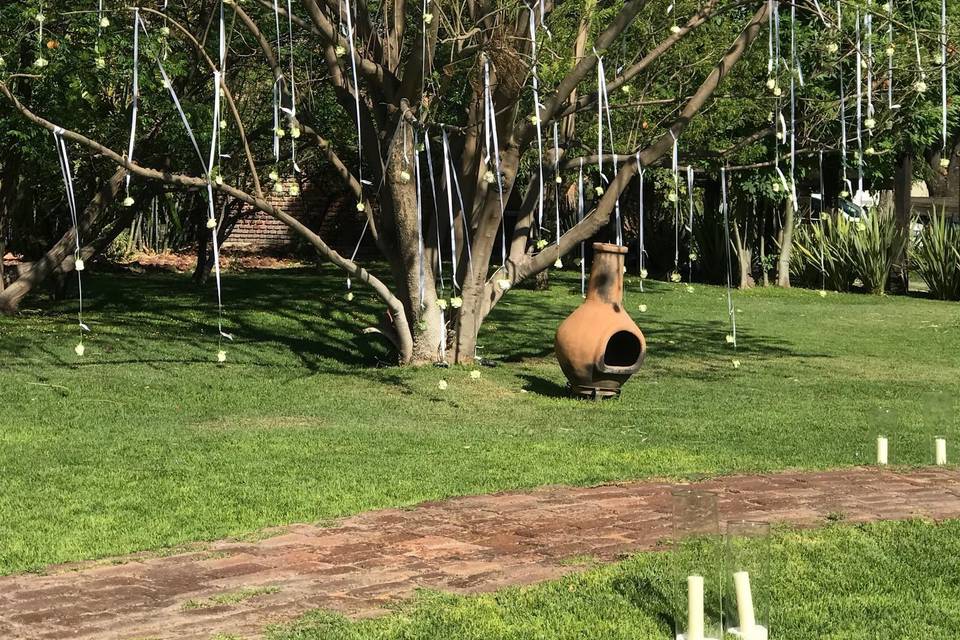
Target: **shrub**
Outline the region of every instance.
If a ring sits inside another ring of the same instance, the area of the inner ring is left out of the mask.
[[[915,240],[911,256],[914,269],[926,284],[932,296],[942,300],[960,300],[960,226],[950,221],[942,211],[932,215],[929,223],[923,226]]]

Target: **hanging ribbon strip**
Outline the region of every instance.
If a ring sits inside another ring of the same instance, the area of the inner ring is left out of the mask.
[[[78,222],[77,209],[73,185],[72,171],[66,145],[62,136],[64,129],[58,127],[53,131],[55,145],[65,189],[68,206],[75,235],[75,270],[77,274],[78,292],[78,324],[80,340],[75,350],[78,355],[83,355],[83,333],[90,330],[83,320],[83,293],[81,273],[84,269],[81,251],[80,228]]]
[[[532,116],[536,129],[538,157],[538,177],[539,175],[537,214],[538,227],[542,229],[544,197],[543,174],[543,153],[541,120],[540,115],[542,106],[540,102],[539,91],[539,82],[537,68],[537,57],[536,26],[534,12],[532,8],[528,13],[529,17],[529,26],[531,41],[531,69],[534,105],[534,115]]]
[[[796,84],[798,78],[802,82],[796,45],[796,2],[791,2],[790,44],[791,49],[790,104],[790,197],[794,212],[798,212],[798,202],[796,186],[796,174],[795,170],[796,160]]]
[[[874,61],[873,52],[873,17],[871,9],[872,5],[872,0],[868,0],[864,17],[864,22],[866,38],[866,97],[867,107],[866,111],[867,119],[872,120],[875,114],[873,103],[873,65]],[[867,132],[868,138],[872,138],[872,128],[867,126]]]
[[[605,72],[601,71],[604,80],[600,84],[600,102],[605,112],[607,125],[608,139],[612,155],[613,171],[614,175],[617,174],[619,162],[618,156],[615,150],[614,135],[609,97],[605,80]],[[619,201],[619,194],[617,194],[614,207],[615,217],[616,239],[617,245],[622,245],[622,228]],[[602,59],[598,63],[602,68]]]
[[[554,165],[553,169],[554,177],[555,226],[555,240],[557,251],[557,260],[560,261],[560,247],[561,227],[559,201],[560,199],[560,185],[561,181],[559,161],[560,155],[559,147],[558,122],[554,120],[553,127],[553,159]]]
[[[424,140],[428,169],[434,212],[434,216],[436,231],[436,251],[440,297],[443,298],[444,288],[444,281],[442,261],[439,216],[439,208],[434,175],[434,169],[432,161],[432,154],[429,135],[425,135]]]
[[[841,135],[841,160],[842,178],[844,183],[848,185],[847,168],[848,142],[846,116],[846,100],[843,73],[843,65],[838,63],[839,83],[840,113]],[[837,16],[838,32],[842,32],[842,0],[837,0]]]
[[[733,303],[732,292],[731,258],[730,249],[731,244],[727,192],[727,185],[726,168],[721,168],[721,186],[724,232],[726,252],[726,292],[729,320],[731,324],[731,334],[733,348],[737,348],[736,309]]]
[[[857,197],[859,198],[863,190],[863,152],[862,129],[862,103],[863,99],[862,74],[863,59],[861,46],[861,32],[860,28],[861,18],[859,10],[857,10],[856,15],[855,46],[856,44],[856,139],[858,147],[857,159],[858,175],[858,180]]]
[[[640,158],[640,152],[638,151],[635,156],[639,180],[639,219],[638,258],[640,279],[640,291],[643,292],[644,280],[646,279],[645,258],[645,242],[644,238],[645,216],[644,193],[644,175],[645,171]]]
[[[281,99],[280,90],[280,84],[282,81],[282,72],[279,77],[275,80],[273,87],[273,111],[274,119],[273,142],[275,161],[279,163],[280,153],[280,138],[279,131],[281,127],[280,122],[280,103]],[[281,44],[279,8],[277,0],[273,0],[273,9],[275,20],[275,25],[276,47],[277,56],[281,55]]]
[[[686,169],[686,178],[688,198],[688,223],[686,228],[690,238],[690,253],[693,254],[694,242],[693,230],[694,222],[694,170],[689,164]],[[691,256],[688,262],[688,280],[692,282],[692,272],[694,259]]]
[[[425,274],[424,255],[425,251],[424,247],[422,209],[421,176],[419,154],[416,150],[419,145],[418,136],[414,131],[414,163],[416,186],[416,199],[418,250],[419,280],[419,301],[421,310],[425,309]]]
[[[467,218],[467,211],[464,205],[462,194],[453,159],[453,155],[450,149],[449,141],[447,131],[443,130],[443,140],[445,160],[448,166],[448,175],[452,180],[460,209],[464,237],[465,247],[467,251],[467,265],[468,269],[472,262],[472,253],[470,241],[470,237],[469,222]]]
[[[356,59],[358,58],[355,47],[353,23],[352,18],[352,7],[349,0],[345,0],[347,28],[347,36],[349,49],[351,73],[353,84],[353,90],[355,105],[355,114],[357,134],[357,139],[358,161],[357,165],[358,179],[360,185],[361,193],[359,199],[358,210],[363,206],[363,198],[362,193],[363,185],[371,183],[363,179],[362,170],[362,146],[361,123],[361,114],[359,90]]]
[[[893,98],[894,58],[893,54],[894,50],[894,28],[893,24],[894,8],[894,0],[888,0],[887,4],[888,12],[888,41],[887,64],[887,71],[888,75],[887,82],[887,87],[888,109],[894,109]]]
[[[366,216],[365,223],[357,242],[351,254],[350,259],[352,263],[355,259],[364,238],[370,222],[370,218]],[[348,272],[346,279],[346,287],[348,291],[351,289],[351,280]]]
[[[584,215],[583,161],[580,157],[579,164],[579,173],[577,193],[577,209],[578,223],[582,222]],[[580,263],[581,295],[585,297],[585,244],[582,240],[580,243]]]
[[[505,215],[505,207],[503,197],[502,178],[496,116],[490,83],[489,61],[485,59],[484,64],[484,73],[485,115],[484,124],[485,128],[486,146],[485,166],[489,169],[491,165],[491,150],[493,154],[493,164],[494,170],[492,180],[486,180],[496,185],[499,199],[501,229],[501,268],[505,268],[506,256]],[[542,163],[538,163],[540,167],[542,172]],[[542,192],[541,194],[541,209],[542,207]],[[540,183],[542,191],[542,177]]]
[[[450,242],[451,250],[452,284],[454,291],[459,289],[457,274],[457,250],[455,228],[455,220],[453,198],[453,192],[451,176],[450,157],[449,149],[446,131],[443,132],[443,148],[444,170],[445,188],[447,200]]]
[[[673,139],[671,169],[673,177],[673,193],[675,240],[674,273],[679,274],[679,234],[680,222],[679,199],[679,176],[678,153],[678,140],[671,128],[670,132]]]
[[[947,104],[948,100],[947,95],[948,88],[947,81],[947,25],[946,0],[941,0],[940,50],[941,86],[941,104],[942,116],[941,120],[942,130],[942,137],[943,153],[947,151],[948,126],[947,119]]]
[[[820,210],[818,217],[818,221],[821,226],[819,259],[821,274],[821,291],[825,291],[826,278],[825,261],[825,235],[823,232],[823,213],[825,210],[825,182],[823,170],[823,152],[821,149],[818,154],[819,168],[820,192],[821,203]]]
[[[289,82],[290,104],[290,113],[291,119],[296,120],[296,91],[294,71],[294,43],[292,13],[293,15],[292,0],[287,0],[287,7],[289,50]],[[296,161],[297,135],[291,133],[291,161],[295,173],[301,173]]]
[[[136,136],[139,93],[139,27],[140,21],[139,12],[139,8],[134,8],[133,61],[132,111],[127,157],[127,161],[132,164],[134,157],[135,138]],[[128,171],[125,178],[125,190],[127,198],[131,197],[129,191],[132,174]]]
[[[218,320],[219,336],[232,340],[233,336],[223,331],[223,321],[222,289],[218,239],[217,234],[217,224],[213,186],[210,176],[219,175],[219,156],[218,152],[219,138],[221,75],[219,70],[214,72],[214,100],[212,133],[207,172],[208,218],[208,226],[211,230],[214,264],[215,281],[217,290]]]

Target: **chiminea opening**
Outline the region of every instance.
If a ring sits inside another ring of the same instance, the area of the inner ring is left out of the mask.
[[[617,331],[608,340],[605,348],[603,360],[604,365],[608,367],[632,367],[636,365],[641,356],[642,350],[642,346],[640,341],[636,335],[628,331]]]

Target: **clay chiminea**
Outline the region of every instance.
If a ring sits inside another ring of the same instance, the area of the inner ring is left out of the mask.
[[[645,357],[646,345],[644,335],[622,307],[623,267],[627,247],[604,243],[593,243],[594,255],[585,302],[562,322],[556,331],[555,352],[561,368],[569,381],[571,390],[580,397],[603,398],[619,395],[621,387],[631,375],[639,370]]]

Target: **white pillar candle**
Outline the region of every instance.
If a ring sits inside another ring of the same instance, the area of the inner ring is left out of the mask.
[[[882,465],[888,464],[888,441],[886,437],[880,436],[877,439],[877,464]]]
[[[749,640],[752,636],[753,630],[755,626],[755,622],[749,573],[745,571],[740,571],[733,574],[735,590],[737,602],[738,622],[738,626],[741,636]]]
[[[688,593],[688,620],[685,640],[704,640],[704,577],[696,575],[692,575],[687,577]]]
[[[947,457],[946,438],[936,438],[935,443],[935,449],[936,465],[943,465],[947,464]]]

